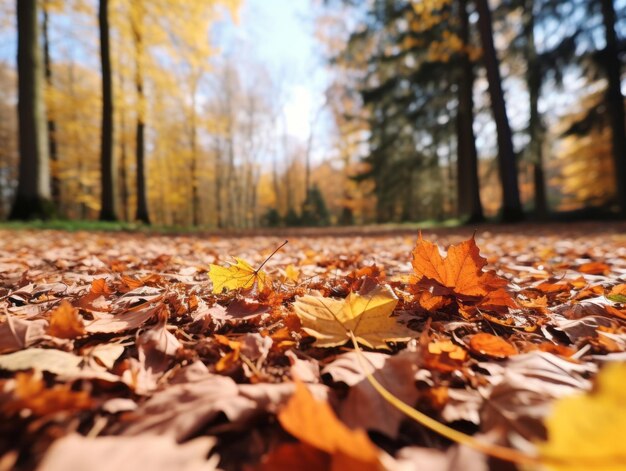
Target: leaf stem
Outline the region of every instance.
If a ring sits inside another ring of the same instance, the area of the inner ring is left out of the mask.
[[[458,431],[439,422],[423,413],[418,411],[396,397],[377,381],[372,374],[367,372],[362,352],[359,347],[353,332],[350,330],[349,334],[353,345],[356,352],[359,363],[367,379],[377,392],[390,404],[411,418],[425,427],[456,443],[467,446],[492,457],[522,465],[537,464],[541,461],[539,456],[532,456],[511,448],[490,444]]]
[[[261,264],[255,271],[254,274],[258,273],[265,264],[283,247],[288,243],[288,240],[285,240],[282,244],[273,251]]]

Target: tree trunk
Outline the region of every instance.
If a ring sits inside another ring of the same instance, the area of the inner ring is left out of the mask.
[[[18,35],[18,94],[19,146],[20,152],[18,184],[16,198],[10,215],[10,219],[32,219],[39,218],[46,219],[53,215],[54,208],[50,200],[51,195],[48,144],[43,91],[43,62],[39,39],[38,11],[37,0],[16,0]]]
[[[474,71],[468,54],[465,50],[461,56],[461,68],[458,89],[458,99],[459,103],[457,119],[457,155],[458,167],[457,171],[458,193],[457,205],[459,217],[470,223],[484,221],[483,207],[480,199],[480,190],[478,174],[478,163],[475,136],[473,128],[474,115],[473,111],[474,105],[473,99]],[[469,44],[469,20],[467,10],[467,0],[459,0],[457,5],[459,10],[460,38],[465,45]]]
[[[136,201],[136,219],[146,224],[150,224],[146,192],[145,163],[145,119],[146,109],[145,97],[143,89],[143,70],[142,66],[143,54],[143,34],[141,30],[142,13],[140,12],[132,23],[135,51],[135,60],[136,64],[135,77],[135,84],[138,104],[136,130],[136,190],[137,194]]]
[[[115,166],[113,150],[114,122],[113,124],[114,111],[111,60],[110,55],[109,24],[108,13],[108,0],[99,0],[99,12],[100,48],[102,75],[102,116],[101,139],[101,209],[99,219],[105,221],[117,221],[115,198]]]
[[[532,163],[534,187],[534,214],[537,219],[542,220],[546,218],[548,210],[547,206],[545,178],[543,166],[543,148],[544,130],[538,108],[538,104],[542,79],[537,59],[534,30],[535,26],[534,0],[525,0],[525,33],[527,45],[527,84],[529,92],[529,106],[530,110],[529,125],[530,142],[529,147]]]
[[[615,9],[612,0],[601,0],[602,12],[606,43],[604,59],[608,83],[606,96],[612,133],[612,149],[616,179],[617,195],[617,201],[620,206],[620,214],[626,218],[626,123],[624,107],[624,97],[621,91],[621,66],[618,54],[618,43],[615,29],[616,23]]]
[[[487,74],[492,111],[497,131],[499,174],[503,197],[501,216],[504,221],[512,222],[524,219],[520,199],[516,161],[513,146],[510,125],[508,120],[499,67],[499,63],[494,44],[491,14],[487,0],[475,0],[476,7],[479,15],[478,24],[483,50],[483,56]]]
[[[61,207],[61,187],[60,180],[58,176],[59,172],[59,166],[58,149],[56,139],[56,123],[52,117],[52,110],[48,107],[47,120],[48,142],[50,163],[51,167],[51,199],[57,210]],[[44,56],[44,72],[46,85],[48,90],[52,90],[53,85],[52,68],[49,46],[49,15],[47,9],[47,4],[43,9],[43,34]]]
[[[118,182],[120,194],[121,216],[124,221],[130,221],[128,181],[128,154],[126,138],[127,138],[127,132],[124,100],[121,101],[122,106],[118,107],[119,121],[119,130],[118,134],[120,158],[118,169]],[[119,87],[124,97],[125,89],[124,73],[121,71],[121,67],[117,67],[117,75],[119,83]],[[118,64],[122,64],[121,55],[118,60]]]
[[[190,174],[191,172],[192,198],[192,224],[195,228],[201,224],[200,211],[199,184],[198,167],[197,134],[196,96],[197,92],[197,80],[194,80],[191,93],[191,105],[190,130],[191,165]]]

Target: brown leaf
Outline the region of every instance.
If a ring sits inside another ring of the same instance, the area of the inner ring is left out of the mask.
[[[383,398],[379,394],[366,379],[365,374],[355,352],[349,352],[340,356],[322,370],[322,374],[329,374],[335,382],[343,382],[350,387],[347,398],[342,401],[339,408],[339,416],[344,423],[352,428],[361,428],[367,430],[376,430],[393,438],[397,436],[399,428],[405,416]],[[376,379],[396,397],[406,403],[411,404],[415,403],[419,395],[414,379],[417,368],[417,353],[405,352],[392,356],[380,353],[370,352],[363,352],[366,362],[367,372],[372,374]]]
[[[162,295],[151,301],[129,309],[125,312],[114,315],[108,314],[103,314],[98,318],[86,324],[84,329],[89,333],[113,333],[136,329],[142,325],[147,321],[158,314],[165,306],[161,303]]]
[[[44,337],[48,323],[45,319],[25,320],[7,314],[6,321],[0,325],[0,353],[7,353],[30,347],[38,342]]]
[[[546,438],[542,420],[551,411],[552,400],[571,395],[579,391],[588,389],[592,384],[585,378],[596,371],[597,367],[592,364],[580,364],[564,359],[552,354],[536,350],[531,352],[512,357],[503,365],[481,363],[481,366],[487,367],[492,374],[487,378],[494,385],[485,401],[483,409],[481,426],[486,430],[497,428],[514,431],[528,440]]]
[[[187,471],[209,471],[218,469],[216,459],[207,460],[207,455],[216,443],[216,439],[211,437],[202,437],[180,444],[168,436],[146,435],[135,437],[117,437],[113,436],[89,438],[74,434],[56,441],[48,451],[38,469],[44,471],[88,470],[93,471],[126,470],[138,470],[142,469],[160,471],[182,470]]]

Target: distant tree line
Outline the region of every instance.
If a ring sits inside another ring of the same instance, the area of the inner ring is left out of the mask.
[[[467,221],[483,220],[485,201],[491,209],[497,199],[501,220],[516,221],[530,214],[539,219],[545,218],[550,210],[572,209],[580,205],[601,207],[609,214],[626,216],[626,139],[622,74],[626,42],[618,33],[625,31],[626,5],[610,0],[505,0],[490,3],[486,0],[376,0],[369,3],[329,1],[329,16],[350,10],[358,20],[343,30],[346,45],[329,48],[339,85],[338,102],[354,102],[348,111],[342,104],[335,109],[336,120],[361,124],[346,129],[345,138],[357,132],[365,146],[351,157],[366,165],[352,173],[354,180],[374,182],[378,222],[457,216]],[[562,114],[555,113],[556,96],[565,92],[578,99]],[[490,159],[478,158],[477,141],[484,152],[495,154],[495,172]],[[512,132],[511,110],[525,118],[523,123],[515,116],[516,127]],[[571,82],[579,78],[585,85],[572,90]]]
[[[626,143],[622,68],[626,50],[626,3],[609,0],[375,0],[327,0],[317,11],[316,32],[329,59],[332,78],[323,107],[332,116],[334,127],[323,137],[333,145],[322,160],[313,157],[320,148],[317,126],[323,109],[314,110],[308,139],[291,137],[284,106],[289,91],[263,66],[242,56],[217,56],[208,36],[221,11],[236,12],[239,0],[192,2],[180,0],[75,0],[64,2],[49,0],[0,0],[0,6],[17,18],[17,69],[0,62],[0,214],[17,220],[56,217],[228,228],[264,225],[318,225],[456,218],[474,222],[495,215],[508,222],[530,216],[541,220],[556,212],[592,207],[611,217],[626,215]],[[68,44],[58,37],[81,37]]]

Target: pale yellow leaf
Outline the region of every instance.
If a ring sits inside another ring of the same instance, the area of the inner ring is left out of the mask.
[[[317,338],[315,345],[319,347],[332,347],[344,344],[350,340],[349,332],[353,332],[358,342],[370,348],[388,349],[386,342],[391,341],[406,341],[415,336],[415,332],[398,323],[395,318],[390,317],[398,301],[392,290],[386,285],[381,285],[363,295],[353,292],[345,299],[338,300],[317,295],[306,295],[298,298],[293,305],[295,312],[301,320],[304,331]]]
[[[626,452],[623,441],[623,435],[626,428],[626,389],[623,382],[626,377],[626,363],[608,365],[599,373],[595,390],[590,393],[566,397],[557,401],[551,415],[546,421],[548,440],[539,446],[543,459],[550,469],[557,471],[585,471],[589,469],[607,471],[626,471]]]

